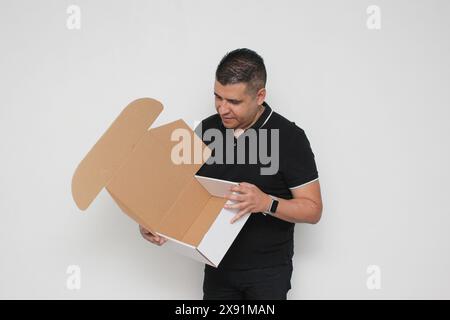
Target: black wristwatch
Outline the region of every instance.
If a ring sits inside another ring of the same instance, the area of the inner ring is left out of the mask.
[[[269,195],[272,199],[271,203],[269,207],[263,214],[267,215],[268,214],[273,216],[274,215],[275,215],[279,202],[277,198],[271,195]]]

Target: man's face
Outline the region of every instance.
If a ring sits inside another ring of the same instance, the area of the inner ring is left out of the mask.
[[[247,92],[247,83],[242,83],[223,85],[216,80],[214,85],[215,105],[217,111],[220,116],[224,126],[227,128],[237,129],[238,128],[245,128],[252,123],[258,111],[258,106],[264,101],[265,95],[265,89],[261,89],[255,94],[251,94]]]

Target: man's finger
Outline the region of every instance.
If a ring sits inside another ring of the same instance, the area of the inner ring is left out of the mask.
[[[147,240],[148,241],[152,242],[153,244],[153,239],[147,235],[145,234],[143,234],[143,238]]]
[[[143,234],[144,238],[150,241],[154,241],[154,236],[149,234],[144,234],[144,236]]]
[[[255,185],[246,182],[242,182],[241,184],[240,182],[240,186],[243,188],[241,189],[245,189],[253,186]]]
[[[231,223],[233,223],[239,219],[243,216],[247,214],[251,213],[251,210],[249,206],[245,206],[244,208],[240,209],[232,219],[230,222]]]
[[[239,192],[239,186],[233,186],[228,190],[235,192]]]
[[[142,226],[140,226],[140,229],[141,233],[146,234],[153,234],[151,232],[144,227]]]
[[[156,236],[150,233],[146,234],[143,234],[143,237],[147,240],[155,244],[159,242],[158,236]]]
[[[247,205],[248,204],[244,202],[241,202],[237,203],[226,203],[224,206],[224,208],[230,209],[232,210],[237,209],[241,209],[246,207]]]
[[[225,198],[229,200],[236,201],[244,201],[245,199],[245,197],[241,195],[237,194],[228,194],[230,195],[225,195]]]
[[[232,191],[241,193],[245,193],[245,188],[243,186],[239,185],[234,185],[236,186],[233,186],[229,189]]]
[[[240,219],[240,218],[246,214],[248,213],[244,212],[241,212],[237,214],[232,218],[233,219],[229,222],[232,224],[236,221]]]

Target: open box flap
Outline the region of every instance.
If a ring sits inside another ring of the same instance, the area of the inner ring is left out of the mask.
[[[163,106],[159,101],[149,98],[141,98],[132,102],[124,109],[107,130],[92,148],[78,166],[72,179],[72,195],[76,204],[81,210],[85,210],[115,174],[127,159],[136,144],[163,110]]]
[[[192,156],[192,144],[194,139],[199,145],[199,152],[209,156],[211,151],[183,120],[179,119],[148,131],[137,144],[131,156],[108,184],[107,188],[120,200],[125,203],[132,213],[141,220],[145,221],[147,227],[158,232],[165,233],[174,237],[190,226],[202,207],[201,203],[205,203],[210,196],[196,180],[194,176],[203,164],[205,160],[201,158],[199,163],[193,162],[191,157],[181,164],[177,147],[182,145],[186,147],[180,154]],[[184,139],[177,139],[177,133],[182,133]]]

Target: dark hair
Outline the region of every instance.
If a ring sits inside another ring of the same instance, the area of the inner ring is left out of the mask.
[[[247,91],[250,93],[255,93],[266,85],[267,76],[263,58],[254,51],[246,48],[240,48],[227,53],[222,59],[219,64],[216,71],[216,80],[223,85],[242,83],[247,83]]]

